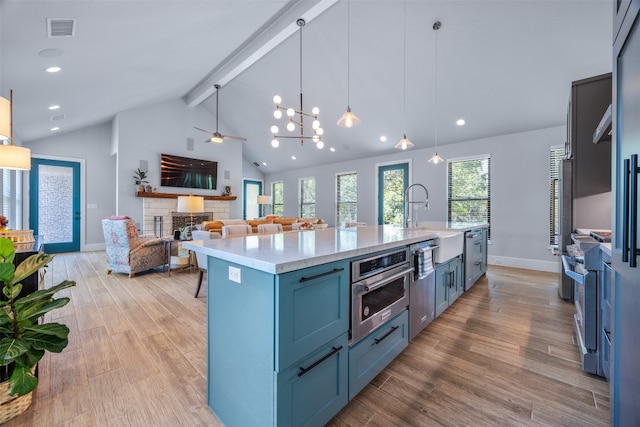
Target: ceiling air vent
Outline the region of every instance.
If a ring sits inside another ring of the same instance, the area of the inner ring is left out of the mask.
[[[259,163],[254,161],[253,164],[255,167],[260,167],[260,164]]]
[[[65,119],[65,114],[59,114],[57,115],[52,115],[51,118],[51,122]]]
[[[75,36],[76,22],[77,20],[73,18],[47,18],[47,38],[67,37],[71,37]]]

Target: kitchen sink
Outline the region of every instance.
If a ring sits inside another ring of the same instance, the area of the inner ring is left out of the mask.
[[[463,253],[464,239],[464,233],[459,231],[451,231],[437,230],[438,237],[435,241],[439,244],[439,248],[434,251],[434,263],[442,263]]]

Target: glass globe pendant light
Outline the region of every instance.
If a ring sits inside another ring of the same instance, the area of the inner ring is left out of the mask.
[[[337,122],[337,126],[349,128],[359,125],[362,121],[351,111],[350,104],[350,0],[347,0],[347,22],[348,20],[347,27],[347,108],[345,112]]]
[[[403,3],[403,17],[404,21],[403,30],[403,104],[404,126],[405,130],[402,138],[395,146],[396,149],[405,150],[414,146],[414,144],[407,138],[406,133],[406,0]]]

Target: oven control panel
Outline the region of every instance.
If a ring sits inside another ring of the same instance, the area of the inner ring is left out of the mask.
[[[382,254],[361,260],[355,261],[352,264],[352,272],[353,274],[352,281],[356,281],[362,279],[403,264],[407,262],[409,258],[408,253],[408,249],[402,249],[390,253]]]

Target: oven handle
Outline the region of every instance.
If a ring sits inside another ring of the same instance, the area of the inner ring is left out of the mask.
[[[380,287],[385,285],[394,280],[405,275],[413,272],[413,268],[408,268],[400,272],[391,276],[380,282],[375,283],[371,285],[367,285],[366,282],[357,282],[352,284],[352,286],[364,286],[366,292],[372,291]]]
[[[572,279],[581,284],[585,284],[585,278],[588,273],[584,275],[578,273],[574,271],[570,268],[571,262],[567,256],[562,254],[561,259],[562,257],[562,262],[565,274]]]

